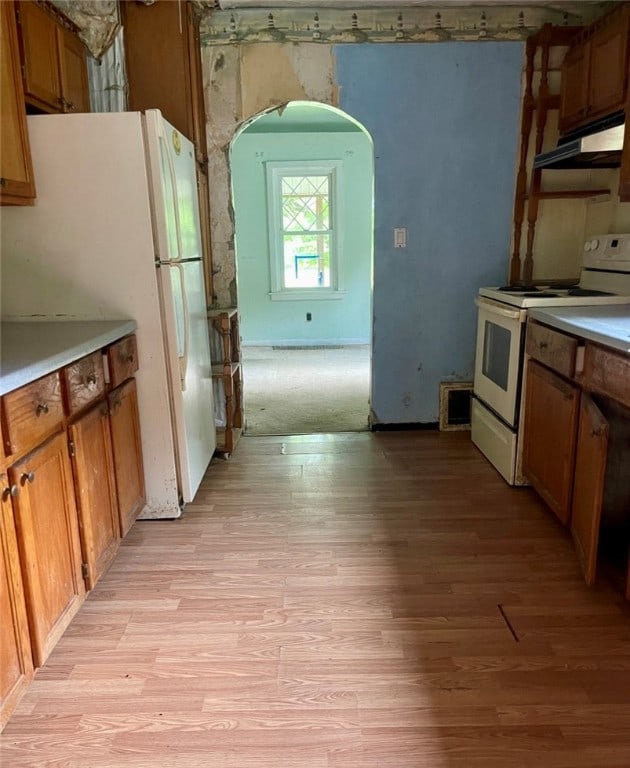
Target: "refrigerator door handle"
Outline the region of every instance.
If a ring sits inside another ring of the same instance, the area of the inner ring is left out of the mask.
[[[172,158],[168,147],[168,143],[164,134],[163,133],[163,125],[158,137],[162,156],[166,158],[171,189],[172,193],[173,209],[175,221],[177,248],[177,260],[182,258],[182,249],[181,226],[179,213],[178,194],[175,170]]]
[[[185,392],[186,386],[186,376],[188,367],[189,351],[190,345],[189,341],[190,331],[189,310],[184,280],[184,265],[175,263],[170,265],[170,268],[179,270],[179,274],[180,278],[179,282],[181,294],[183,314],[183,329],[184,333],[182,354],[178,356],[181,390]]]

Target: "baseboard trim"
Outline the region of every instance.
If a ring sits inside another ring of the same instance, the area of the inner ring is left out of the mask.
[[[439,430],[439,422],[411,422],[409,423],[373,423],[369,426],[371,431],[397,431],[430,430]]]
[[[342,338],[340,339],[292,339],[270,340],[241,340],[241,347],[280,347],[319,348],[347,346],[367,346],[370,344],[369,340],[365,340],[353,338]]]

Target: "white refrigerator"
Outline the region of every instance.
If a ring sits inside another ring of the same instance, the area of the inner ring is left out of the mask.
[[[194,147],[154,109],[144,113],[134,112],[28,116],[28,126],[38,198],[32,207],[3,207],[1,214],[1,246],[2,318],[8,320],[67,320],[132,318],[136,320],[139,361],[137,384],[148,503],[141,518],[172,518],[180,516],[183,504],[193,499],[213,454],[216,443],[207,316],[202,262]]]

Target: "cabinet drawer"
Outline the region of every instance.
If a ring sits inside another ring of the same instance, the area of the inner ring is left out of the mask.
[[[13,454],[35,447],[40,440],[62,424],[64,415],[59,372],[55,372],[5,395],[2,400],[6,430],[5,445],[7,452]]]
[[[45,436],[50,433],[63,422],[64,414],[59,372],[55,372],[4,396],[2,402],[6,425],[5,443],[7,452],[13,454],[21,452],[35,446]]]
[[[63,373],[66,389],[69,414],[74,414],[86,406],[102,397],[105,391],[105,381],[102,354],[98,351],[84,357],[63,369]]]
[[[575,374],[576,360],[578,344],[577,339],[542,325],[531,322],[527,324],[526,353],[534,359],[544,364],[555,371],[569,378],[573,378]]]
[[[135,335],[131,335],[124,338],[112,345],[107,349],[107,357],[111,387],[116,387],[127,379],[133,376],[138,369],[138,362],[136,340]]]
[[[609,397],[625,405],[630,407],[630,356],[587,343],[585,350],[584,373],[583,384],[585,388]]]

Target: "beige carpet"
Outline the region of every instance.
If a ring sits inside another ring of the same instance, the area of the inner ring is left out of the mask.
[[[244,394],[245,432],[251,435],[283,435],[323,432],[332,433],[367,429],[368,413],[370,354],[369,346],[358,345],[338,348],[288,349],[279,350],[271,347],[242,347]]]

